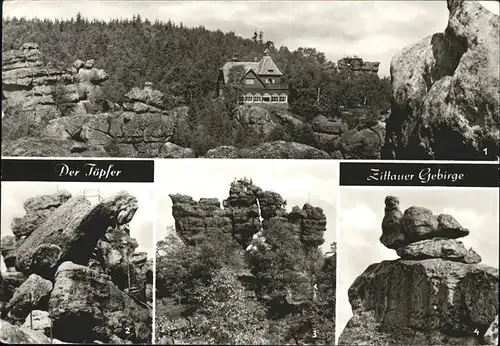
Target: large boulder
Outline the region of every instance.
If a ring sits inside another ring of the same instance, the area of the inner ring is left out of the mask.
[[[151,317],[147,307],[141,305],[128,295],[116,287],[107,275],[99,273],[87,267],[64,261],[59,267],[55,276],[54,288],[49,301],[49,311],[53,324],[53,334],[64,340],[79,343],[97,340],[114,343],[151,343]],[[75,324],[79,328],[74,328]]]
[[[24,208],[26,211],[26,215],[21,218],[15,217],[11,223],[11,229],[16,237],[28,236],[38,227],[42,224],[53,211],[68,200],[72,195],[66,191],[59,191],[53,194],[36,196],[25,201]]]
[[[499,17],[485,9],[476,1],[448,0],[449,20],[444,33],[436,33],[405,49],[392,58],[391,64],[392,110],[387,123],[387,132],[383,157],[401,159],[490,159],[498,155],[500,139],[499,122],[500,111],[499,76]]]
[[[7,345],[24,344],[50,344],[51,340],[42,333],[42,332],[25,327],[19,327],[11,324],[6,321],[0,319],[0,342]]]
[[[42,225],[37,228],[16,251],[16,269],[26,273],[36,273],[44,277],[52,277],[57,266],[64,261],[70,260],[80,264],[87,264],[93,253],[98,240],[104,235],[108,227],[128,223],[134,215],[138,207],[136,198],[123,191],[92,207],[89,201],[82,197],[73,197],[53,212]]]
[[[473,264],[481,262],[481,257],[472,249],[467,250],[463,244],[463,243],[454,239],[438,238],[434,238],[432,239],[427,239],[415,242],[400,248],[396,251],[399,256],[404,259],[417,260],[432,258],[439,258],[466,263],[471,263]]]
[[[407,260],[385,261],[371,265],[352,284],[348,293],[355,319],[367,313],[373,313],[375,321],[381,328],[372,336],[375,341],[380,337],[381,331],[387,331],[397,344],[442,344],[443,339],[456,337],[455,344],[465,344],[472,338],[481,338],[494,320],[498,313],[498,290],[499,282],[498,269],[476,264],[467,264],[439,259],[428,259],[417,261]],[[339,340],[339,344],[346,344],[345,340],[353,340],[354,327],[348,323]],[[372,326],[364,325],[356,331],[359,337]]]
[[[46,305],[48,301],[49,295],[53,287],[52,282],[42,278],[35,274],[33,274],[17,288],[12,297],[3,309],[9,313],[9,317],[18,320],[23,320],[28,316],[30,312],[36,309],[43,309]]]

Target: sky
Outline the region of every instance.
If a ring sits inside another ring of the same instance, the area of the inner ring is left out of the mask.
[[[290,211],[294,205],[301,207],[309,200],[310,205],[322,208],[327,218],[327,229],[324,234],[325,242],[322,249],[328,252],[329,246],[336,238],[336,208],[338,177],[336,162],[329,160],[250,160],[226,159],[193,160],[157,160],[155,166],[155,184],[157,203],[156,224],[157,240],[164,239],[167,233],[166,228],[175,224],[172,214],[172,203],[168,195],[177,193],[191,196],[196,202],[201,198],[218,198],[220,202],[229,197],[230,184],[235,178],[239,179],[244,177],[252,179],[253,183],[265,190],[269,190],[279,193],[287,202],[287,210]]]
[[[1,187],[1,236],[13,235],[10,225],[13,217],[21,217],[26,214],[23,205],[27,199],[39,195],[56,193],[59,190],[65,190],[69,192],[74,196],[82,196],[84,191],[88,195],[95,195],[98,189],[100,194],[103,198],[107,198],[123,190],[127,191],[133,196],[137,198],[139,207],[130,223],[130,236],[136,239],[139,245],[136,251],[142,251],[147,252],[149,258],[153,258],[155,253],[154,246],[154,226],[153,222],[154,218],[154,192],[152,185],[136,183],[64,183],[42,182],[2,182]],[[88,197],[89,201],[94,204],[97,203],[97,197]],[[3,269],[4,263],[1,260]]]
[[[378,187],[363,188],[355,187],[341,187],[340,192],[340,215],[337,266],[337,311],[336,334],[338,338],[352,314],[351,307],[348,300],[348,289],[356,278],[363,273],[370,264],[399,258],[395,251],[387,248],[379,242],[379,238],[382,233],[381,225],[384,214],[384,200],[387,195],[397,196],[400,200],[400,207],[403,212],[411,206],[421,206],[432,210],[435,215],[443,213],[452,215],[464,227],[469,229],[470,233],[467,237],[458,239],[468,248],[472,247],[482,258],[481,263],[498,268],[499,258],[498,189],[490,188],[420,188],[414,187],[400,188]]]
[[[356,55],[367,61],[380,61],[379,76],[389,76],[390,60],[395,53],[429,35],[444,31],[448,20],[448,11],[445,1],[230,1],[72,1],[30,1],[28,6],[26,1],[10,1],[3,2],[3,17],[69,18],[75,17],[78,12],[90,19],[108,20],[112,18],[130,18],[136,13],[152,21],[157,19],[179,23],[190,27],[202,25],[211,30],[233,31],[243,37],[250,38],[255,30],[264,32],[264,39],[273,41],[276,47],[286,46],[293,50],[299,47],[313,47],[325,53],[328,59],[335,61],[345,56]],[[494,13],[499,14],[499,1],[480,1],[480,3]]]

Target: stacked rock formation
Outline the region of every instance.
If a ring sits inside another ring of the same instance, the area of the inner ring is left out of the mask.
[[[363,61],[363,59],[358,57],[347,57],[342,59],[338,60],[337,65],[338,70],[341,72],[345,71],[350,72],[355,74],[372,73],[378,73],[380,62],[373,62]]]
[[[125,96],[127,102],[123,103],[123,108],[128,111],[131,111],[139,114],[144,113],[162,113],[164,109],[163,101],[164,95],[161,91],[153,89],[153,83],[146,81],[144,89],[140,89],[135,87],[129,92]]]
[[[23,204],[27,214],[21,218],[15,218],[12,223],[15,235],[25,238],[15,243],[10,236],[2,237],[2,253],[9,271],[1,273],[0,280],[1,321],[0,340],[9,343],[27,339],[50,344],[49,336],[67,342],[90,342],[95,341],[117,343],[146,343],[151,341],[151,316],[152,264],[145,253],[136,253],[137,242],[129,236],[128,225],[138,207],[136,198],[123,191],[95,205],[82,197],[72,197],[66,190],[55,194],[39,196],[29,199]]]
[[[395,249],[401,259],[372,264],[354,281],[348,293],[354,315],[348,323],[339,340],[340,344],[361,344],[365,338],[376,340],[384,340],[384,344],[435,345],[451,344],[472,345],[491,344],[487,340],[498,313],[499,274],[498,269],[480,264],[481,258],[474,250],[465,248],[463,244],[455,239],[469,235],[469,231],[461,226],[452,216],[445,214],[435,215],[428,209],[420,207],[411,207],[403,212],[399,209],[399,201],[396,197],[388,196],[385,201],[385,214],[382,224],[382,235],[380,240],[387,248]]]
[[[175,220],[176,232],[186,244],[194,245],[204,241],[208,232],[220,230],[227,233],[231,233],[234,239],[244,248],[250,245],[253,237],[261,231],[269,228],[277,223],[284,227],[288,227],[294,230],[291,236],[297,236],[305,246],[317,247],[324,242],[323,234],[326,229],[326,218],[321,208],[312,206],[307,203],[302,208],[296,207],[288,214],[285,208],[286,203],[280,194],[270,191],[264,191],[247,179],[241,179],[231,183],[229,197],[223,201],[224,209],[217,198],[203,198],[196,202],[189,196],[177,194],[170,196],[173,204],[172,213]]]
[[[498,73],[500,57],[499,17],[483,7],[476,1],[448,0],[449,20],[444,33],[439,33],[423,38],[420,42],[405,48],[391,60],[392,111],[387,123],[387,131],[383,156],[388,159],[411,159],[476,160],[495,159],[499,152],[500,134],[499,128],[500,104],[500,78]]]
[[[6,103],[12,106],[19,106],[21,111],[35,124],[45,122],[63,115],[95,113],[101,109],[92,106],[99,100],[104,101],[104,95],[99,85],[109,78],[104,70],[94,68],[94,60],[89,60],[85,62],[77,60],[70,69],[53,63],[45,63],[38,45],[33,43],[24,43],[20,49],[6,52],[2,58],[2,90]]]

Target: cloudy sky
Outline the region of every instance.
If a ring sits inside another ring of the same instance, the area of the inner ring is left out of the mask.
[[[204,160],[194,159],[195,163],[191,160],[168,160],[156,161],[155,170],[155,186],[158,209],[156,213],[157,233],[156,239],[163,239],[166,235],[166,227],[175,225],[171,210],[172,204],[168,195],[178,193],[188,195],[197,200],[201,198],[218,198],[221,202],[229,196],[230,184],[235,178],[239,179],[244,177],[251,178],[254,184],[265,190],[269,190],[279,193],[287,202],[288,211],[297,204],[300,208],[309,200],[310,204],[322,208],[327,218],[327,230],[324,235],[325,239],[324,250],[328,250],[331,242],[335,240],[337,186],[338,182],[337,165],[333,160],[316,160],[312,161],[294,160],[223,160]]]
[[[1,236],[9,235],[13,235],[10,224],[14,217],[21,217],[25,215],[25,211],[23,205],[27,199],[38,195],[55,193],[59,190],[66,190],[74,196],[83,195],[83,190],[88,190],[85,194],[96,194],[98,188],[100,195],[104,198],[109,197],[124,189],[138,199],[138,203],[139,207],[130,224],[131,237],[135,238],[139,245],[137,251],[146,251],[150,257],[154,257],[154,242],[153,238],[154,234],[153,228],[154,212],[154,191],[151,185],[145,184],[117,183],[63,183],[41,182],[2,182],[1,197]],[[88,197],[90,203],[97,203],[97,198]]]
[[[380,76],[388,75],[390,59],[394,54],[407,45],[412,44],[424,37],[445,30],[448,18],[446,1],[230,1],[67,1],[4,1],[3,6],[3,16],[15,17],[64,18],[74,17],[79,11],[84,17],[106,20],[113,18],[131,18],[135,13],[151,20],[169,20],[189,26],[198,26],[203,25],[208,29],[234,32],[248,38],[252,36],[254,30],[263,31],[265,39],[273,41],[276,47],[284,45],[292,49],[300,47],[312,47],[324,52],[330,60],[336,61],[346,55],[357,55],[368,61],[380,61]],[[480,1],[486,7],[498,15],[499,1]]]
[[[469,236],[460,239],[467,248],[471,247],[482,256],[482,263],[498,268],[499,255],[498,214],[498,190],[482,188],[428,188],[424,189],[413,187],[406,188],[370,187],[369,189],[356,187],[351,188],[343,187],[340,191],[340,220],[337,263],[338,276],[337,293],[337,337],[341,333],[352,314],[347,294],[348,289],[355,279],[371,264],[387,260],[398,259],[396,252],[383,246],[379,241],[381,233],[381,224],[384,214],[384,200],[386,195],[393,195],[399,197],[402,212],[411,206],[421,206],[431,209],[435,214],[446,213],[455,217],[462,225],[470,230]]]

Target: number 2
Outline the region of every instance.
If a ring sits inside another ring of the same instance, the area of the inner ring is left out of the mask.
[[[130,334],[130,327],[126,327],[125,330],[125,334],[128,335]]]

